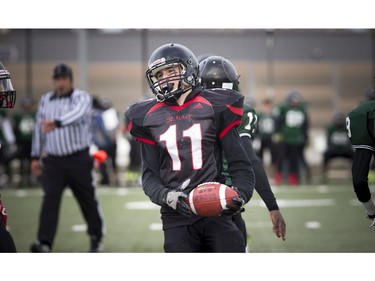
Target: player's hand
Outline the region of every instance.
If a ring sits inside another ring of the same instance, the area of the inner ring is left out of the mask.
[[[270,211],[270,215],[273,226],[272,230],[278,238],[282,238],[283,241],[287,240],[286,239],[286,224],[282,215],[281,216],[281,212],[278,210],[272,210],[274,211]]]
[[[181,191],[169,191],[166,195],[164,201],[167,205],[175,210],[182,215],[188,217],[190,217],[192,214],[190,207],[186,204],[185,199],[188,195],[185,193]]]
[[[7,222],[7,217],[8,217],[5,206],[3,204],[1,200],[0,201],[0,218],[4,223],[5,226]]]
[[[245,203],[244,199],[239,196],[240,197],[236,197],[232,198],[233,204],[231,205],[227,204],[225,209],[221,212],[220,216],[232,216],[240,212],[244,211],[244,209],[243,207]]]

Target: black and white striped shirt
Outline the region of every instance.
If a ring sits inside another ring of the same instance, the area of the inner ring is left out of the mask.
[[[42,96],[36,117],[36,123],[33,135],[31,158],[38,158],[45,153],[56,156],[66,156],[89,147],[92,139],[91,134],[91,116],[92,100],[90,96],[87,92],[78,89],[74,89],[71,94],[61,97],[57,96],[53,91],[48,92]],[[60,126],[54,130],[48,133],[42,133],[41,120],[56,120]]]

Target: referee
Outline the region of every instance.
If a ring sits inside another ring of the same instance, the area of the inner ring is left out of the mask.
[[[32,156],[31,169],[35,177],[41,176],[44,194],[40,213],[37,240],[31,245],[30,252],[51,252],[57,228],[62,194],[66,186],[70,187],[79,205],[88,226],[87,232],[90,237],[90,245],[89,252],[102,252],[102,239],[104,232],[104,224],[100,207],[96,194],[92,173],[93,165],[93,159],[89,154],[89,147],[91,143],[90,120],[92,100],[88,93],[73,87],[73,77],[71,68],[64,64],[58,64],[53,71],[53,78],[54,90],[48,92],[41,97],[36,117],[36,123],[33,135],[31,158]]]

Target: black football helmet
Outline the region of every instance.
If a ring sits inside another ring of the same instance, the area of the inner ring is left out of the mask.
[[[4,66],[0,61],[0,108],[13,108],[15,105],[16,95],[16,91],[13,87],[10,74],[5,68]]]
[[[150,88],[159,102],[162,102],[168,99],[173,98],[177,99],[184,93],[198,84],[199,84],[199,75],[198,62],[195,56],[191,50],[184,46],[179,44],[169,43],[171,44],[166,44],[159,47],[151,54],[148,64],[148,69],[146,72],[146,78]],[[173,68],[174,75],[164,78],[159,79],[157,75],[160,70],[169,67]],[[174,83],[171,82],[178,82],[178,86],[177,89],[173,89]]]
[[[201,83],[203,87],[208,88],[225,88],[232,89],[238,91],[239,89],[239,79],[240,75],[238,75],[236,69],[232,63],[228,60],[223,57],[219,56],[210,56],[199,63]]]

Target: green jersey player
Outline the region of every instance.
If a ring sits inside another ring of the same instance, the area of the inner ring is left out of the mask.
[[[280,184],[283,179],[283,174],[286,168],[288,175],[288,183],[294,186],[300,184],[300,164],[306,167],[307,177],[310,178],[310,170],[304,158],[304,148],[308,140],[309,120],[305,103],[302,100],[302,96],[299,91],[292,90],[288,95],[285,103],[283,103],[275,110],[276,122],[276,133],[281,140],[280,156],[278,158],[279,163],[278,163],[277,171],[275,175],[275,183]]]
[[[244,103],[243,108],[243,114],[241,123],[238,128],[239,133],[241,138],[243,137],[247,137],[251,139],[251,141],[254,137],[254,135],[256,130],[257,122],[257,115],[254,109],[248,105],[249,104]],[[223,156],[223,164],[224,168],[222,173],[225,177],[226,185],[227,185],[231,186],[232,184],[231,178],[229,177],[229,173],[227,167],[227,162],[224,154]]]
[[[260,159],[264,164],[264,156],[267,149],[270,153],[271,159],[271,170],[273,174],[276,169],[278,151],[277,144],[273,139],[273,136],[275,132],[276,126],[276,119],[273,113],[274,108],[272,99],[266,97],[262,102],[262,106],[261,110],[257,112],[258,120],[257,125],[256,136],[260,141],[260,146],[258,154]]]
[[[286,225],[268,181],[268,178],[261,162],[254,152],[252,145],[252,141],[256,127],[257,121],[256,111],[245,102],[243,108],[243,113],[241,123],[238,128],[239,134],[241,138],[243,146],[248,158],[252,163],[256,180],[255,189],[265,203],[270,213],[271,220],[273,224],[273,231],[276,235],[276,236],[285,240]],[[232,89],[238,91],[239,77],[233,64],[228,60],[220,56],[210,56],[201,61],[199,65],[201,82],[203,87],[213,89],[214,92],[216,88]],[[240,213],[239,213],[233,217],[237,225],[242,231],[246,239],[246,230],[245,223],[242,218]],[[223,175],[225,175],[227,185],[231,185],[231,179],[227,171],[226,165],[225,154],[223,160]]]
[[[371,163],[371,159],[375,149],[375,136],[374,131],[375,121],[375,98],[374,87],[367,88],[366,95],[368,100],[351,111],[346,118],[346,126],[348,135],[355,150],[354,158],[352,166],[352,182],[357,198],[363,205],[366,211],[367,218],[369,218],[372,222],[371,227],[375,225],[375,205],[369,188],[368,181],[369,168]]]

